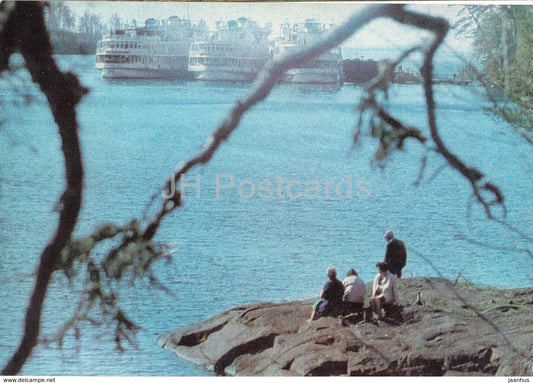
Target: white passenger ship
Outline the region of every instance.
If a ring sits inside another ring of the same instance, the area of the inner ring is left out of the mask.
[[[196,79],[208,81],[223,81],[244,82],[253,81],[262,67],[271,57],[271,49],[268,38],[271,32],[271,24],[262,25],[243,17],[226,22],[217,22],[217,31],[210,37],[209,41],[195,42],[191,47],[189,55],[189,70]]]
[[[329,85],[340,85],[342,81],[342,55],[340,47],[335,47],[328,52],[312,60],[307,61],[304,65],[289,70],[282,75],[281,81],[284,82],[304,84]],[[284,24],[282,27],[281,36],[276,42],[274,53],[274,57],[278,57],[296,49],[301,49],[308,45],[312,44],[319,40],[327,30],[327,26],[313,19],[307,19],[305,23],[293,24]]]
[[[208,27],[203,21],[195,24],[188,20],[173,16],[162,22],[152,18],[146,20],[144,27],[133,27],[111,31],[109,36],[98,42],[95,67],[100,70],[103,78],[146,79],[178,78],[187,76],[189,52],[192,42],[208,38]]]

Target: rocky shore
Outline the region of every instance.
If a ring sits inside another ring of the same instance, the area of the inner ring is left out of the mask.
[[[201,322],[162,335],[158,340],[161,346],[192,362],[202,365],[220,375],[269,376],[344,376],[348,375],[383,376],[491,376],[533,376],[533,288],[503,289],[462,284],[455,285],[450,281],[439,278],[409,278],[400,280],[398,284],[400,300],[403,309],[401,321],[381,321],[365,322],[359,317],[331,317],[321,318],[311,323],[307,322],[314,299],[283,303],[257,303],[234,308]]]

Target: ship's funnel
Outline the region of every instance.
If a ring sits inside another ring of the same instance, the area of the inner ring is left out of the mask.
[[[181,23],[181,21],[179,17],[177,16],[172,16],[167,20],[169,20],[169,24],[172,26],[179,26]]]
[[[158,22],[155,18],[150,18],[145,21],[145,27],[148,28],[155,28],[157,26]]]
[[[228,28],[231,30],[233,30],[237,27],[237,23],[238,24],[236,20],[231,20],[226,24],[228,24]]]
[[[319,32],[320,30],[320,23],[319,23],[313,19],[306,19],[305,23],[304,25],[308,33],[309,32]]]

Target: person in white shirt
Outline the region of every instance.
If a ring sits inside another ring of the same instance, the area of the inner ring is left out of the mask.
[[[375,265],[379,268],[378,274],[374,278],[371,302],[371,307],[378,314],[378,319],[382,319],[382,307],[386,304],[398,304],[396,281],[395,275],[390,273],[388,264],[384,262],[380,262]]]
[[[363,281],[359,276],[357,272],[353,268],[348,271],[347,276],[343,281],[345,289],[344,297],[343,297],[345,308],[345,314],[352,313],[361,312],[363,308],[365,299],[366,289],[365,285]]]

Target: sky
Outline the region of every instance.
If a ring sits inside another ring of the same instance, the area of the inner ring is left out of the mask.
[[[85,2],[81,1],[71,1],[65,3],[80,16],[85,10],[102,15],[103,20],[108,20],[116,11],[123,20],[130,22],[135,18],[140,26],[149,17],[164,19],[174,15],[184,18],[190,17],[191,20],[205,20],[212,29],[217,20],[227,20],[236,19],[242,16],[247,17],[259,22],[272,22],[273,33],[278,33],[280,23],[288,22],[301,22],[309,18],[316,18],[323,23],[334,23],[339,24],[346,19],[353,13],[366,7],[369,3],[353,2],[260,2],[244,3],[210,2],[156,2],[96,1]],[[388,20],[381,20],[373,22],[358,33],[342,46],[367,48],[378,47],[402,47],[415,45],[426,34]],[[451,6],[446,3],[422,3],[418,2],[407,5],[411,9],[445,17],[452,23],[457,19],[458,6]],[[456,38],[453,32],[448,35],[446,43],[455,50],[464,51],[470,50],[470,41]]]

